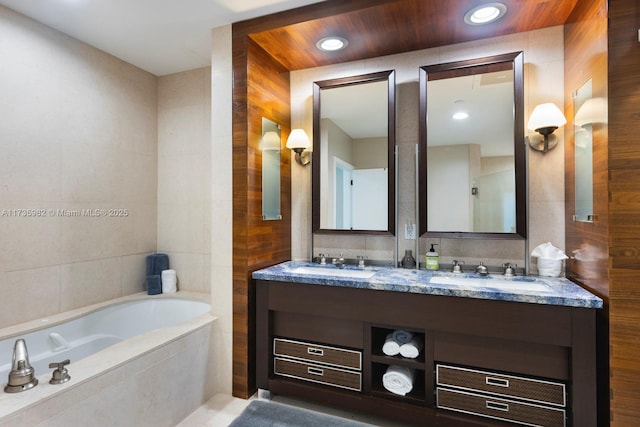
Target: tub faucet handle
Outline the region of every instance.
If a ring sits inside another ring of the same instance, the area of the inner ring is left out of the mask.
[[[57,368],[52,372],[52,377],[49,384],[61,384],[66,382],[70,380],[70,376],[67,369],[63,367],[69,364],[71,360],[67,359],[61,362],[53,363],[49,363],[49,368]]]

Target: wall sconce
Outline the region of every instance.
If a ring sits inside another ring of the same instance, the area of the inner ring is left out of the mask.
[[[556,135],[552,133],[559,127],[566,124],[566,119],[558,107],[552,103],[546,103],[536,106],[531,115],[528,124],[528,129],[539,133],[541,135],[534,135],[527,137],[530,147],[535,150],[544,153],[548,152],[556,146],[558,140]]]
[[[277,132],[273,131],[266,131],[262,138],[262,151],[279,151],[281,148],[281,143],[280,136]]]
[[[595,124],[606,124],[608,120],[608,107],[606,98],[596,97],[598,98],[589,98],[582,104],[575,115],[574,122],[575,126],[582,127]]]
[[[287,140],[286,147],[292,150],[296,153],[295,158],[300,165],[305,166],[310,163],[311,159],[311,154],[309,151],[305,151],[312,145],[309,138],[303,129],[293,129],[290,134]]]

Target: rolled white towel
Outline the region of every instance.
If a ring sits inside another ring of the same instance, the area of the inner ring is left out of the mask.
[[[399,351],[400,355],[406,358],[414,359],[418,357],[422,348],[422,341],[416,338],[413,338],[411,341],[400,346]]]
[[[413,338],[413,333],[403,330],[394,330],[392,334],[394,341],[395,341],[400,345],[407,343]]]
[[[400,353],[400,346],[393,338],[393,336],[390,332],[386,337],[385,341],[382,348],[383,353],[388,356],[394,356]]]
[[[389,392],[403,396],[412,391],[415,372],[413,368],[390,365],[383,376],[383,385]]]
[[[176,271],[172,269],[164,270],[161,273],[162,293],[173,293],[177,292],[177,278]]]

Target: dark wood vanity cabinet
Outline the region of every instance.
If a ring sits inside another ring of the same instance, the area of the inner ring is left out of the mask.
[[[319,285],[259,280],[257,284],[257,386],[276,394],[287,395],[351,410],[377,414],[417,425],[452,426],[534,425],[587,427],[596,425],[595,309],[442,296]],[[386,335],[396,329],[408,330],[425,343],[423,349],[415,359],[384,355],[382,348]],[[391,393],[383,387],[382,377],[390,365],[408,367],[414,372],[413,390],[404,396]]]

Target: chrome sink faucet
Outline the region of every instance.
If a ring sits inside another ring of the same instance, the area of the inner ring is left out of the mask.
[[[488,275],[488,268],[485,266],[483,262],[480,262],[478,266],[476,268],[476,273],[482,276]]]
[[[345,264],[345,260],[342,253],[341,252],[339,258],[333,258],[332,260],[332,264],[336,265],[337,267],[342,268]]]
[[[463,265],[465,261],[461,261],[453,260],[452,271],[452,273],[462,273],[462,268],[459,263],[460,261]]]
[[[504,271],[504,276],[507,277],[511,277],[515,276],[515,269],[517,266],[518,265],[513,265],[510,263],[505,263],[504,265],[503,263]]]

